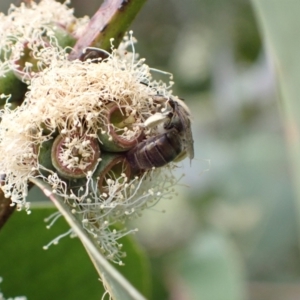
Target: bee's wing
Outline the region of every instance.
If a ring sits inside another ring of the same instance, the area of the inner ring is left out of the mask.
[[[186,128],[185,137],[186,141],[186,145],[187,151],[190,159],[191,161],[194,157],[194,142],[192,134],[191,128],[190,126]]]
[[[179,105],[177,111],[178,114],[183,125],[183,133],[182,131],[183,138],[185,142],[185,146],[189,157],[191,161],[194,157],[194,142],[192,133],[191,128],[191,124],[190,115],[189,111],[185,109],[186,108],[181,105]]]
[[[168,115],[160,113],[155,113],[155,114],[150,116],[149,118],[145,120],[144,125],[145,127],[149,127],[152,128],[158,125],[163,122],[164,122],[169,118]]]

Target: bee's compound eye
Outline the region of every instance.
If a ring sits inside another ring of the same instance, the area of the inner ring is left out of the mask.
[[[0,186],[3,185],[4,185],[6,177],[6,175],[5,174],[1,174],[0,177]]]
[[[109,53],[101,49],[90,47],[86,47],[83,52],[81,57],[82,61],[85,61],[90,60],[94,62],[97,62],[105,59],[109,57]]]

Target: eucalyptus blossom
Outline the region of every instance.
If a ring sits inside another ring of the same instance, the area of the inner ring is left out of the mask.
[[[122,245],[117,242],[123,236],[136,230],[117,230],[115,224],[124,224],[127,220],[141,215],[145,209],[153,207],[161,198],[172,198],[177,181],[172,171],[177,166],[172,162],[162,167],[135,171],[126,157],[126,153],[141,142],[161,134],[165,129],[155,116],[160,115],[165,120],[170,108],[167,100],[174,97],[171,90],[173,84],[171,74],[168,82],[157,81],[152,77],[153,71],[135,52],[134,47],[135,40],[130,32],[116,50],[112,44],[111,54],[99,49],[87,49],[103,54],[98,58],[72,61],[68,60],[69,46],[62,47],[53,29],[58,26],[66,31],[66,36],[75,36],[79,34],[87,19],[76,19],[66,5],[57,3],[51,0],[44,0],[37,4],[33,4],[28,8],[24,4],[19,8],[12,7],[8,16],[0,16],[0,23],[14,24],[11,29],[7,24],[7,32],[0,31],[1,39],[0,45],[2,56],[0,67],[0,80],[12,71],[21,80],[27,84],[27,91],[20,105],[12,107],[10,101],[13,94],[2,94],[5,103],[0,113],[0,168],[2,175],[1,189],[17,208],[30,211],[30,205],[27,201],[28,191],[28,183],[33,178],[40,178],[49,185],[53,194],[60,196],[69,204],[70,209],[81,221],[83,226],[95,239],[103,253],[111,260],[121,263]],[[23,55],[27,50],[30,54],[30,62],[25,61],[22,69],[19,63],[27,58]],[[158,94],[160,101],[155,101]]]

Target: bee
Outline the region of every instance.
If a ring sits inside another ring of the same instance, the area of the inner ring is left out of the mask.
[[[96,63],[108,58],[110,55],[107,51],[93,47],[87,47],[83,49],[80,59],[83,61],[85,61],[89,60],[92,62]]]
[[[156,103],[167,102],[170,108],[170,110],[164,113],[159,113],[155,114],[145,121],[145,126],[157,125],[163,121],[164,132],[149,138],[139,143],[129,151],[126,154],[127,159],[132,168],[137,171],[150,169],[154,167],[161,167],[173,161],[179,161],[183,159],[188,155],[191,161],[194,157],[193,138],[191,128],[190,114],[189,110],[182,100],[178,99],[168,98],[161,96],[154,96],[153,99]]]

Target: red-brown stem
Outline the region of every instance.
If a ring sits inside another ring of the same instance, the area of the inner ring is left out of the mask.
[[[145,2],[147,0],[105,0],[93,17],[91,19],[85,31],[78,40],[69,56],[69,60],[84,59],[84,55],[83,52],[86,47],[97,47],[110,52],[111,48],[110,38],[114,38],[114,47],[117,48],[129,26]]]
[[[0,230],[15,210],[15,206],[10,206],[12,202],[11,203],[11,199],[7,198],[4,197],[4,194],[2,190],[0,190]]]

